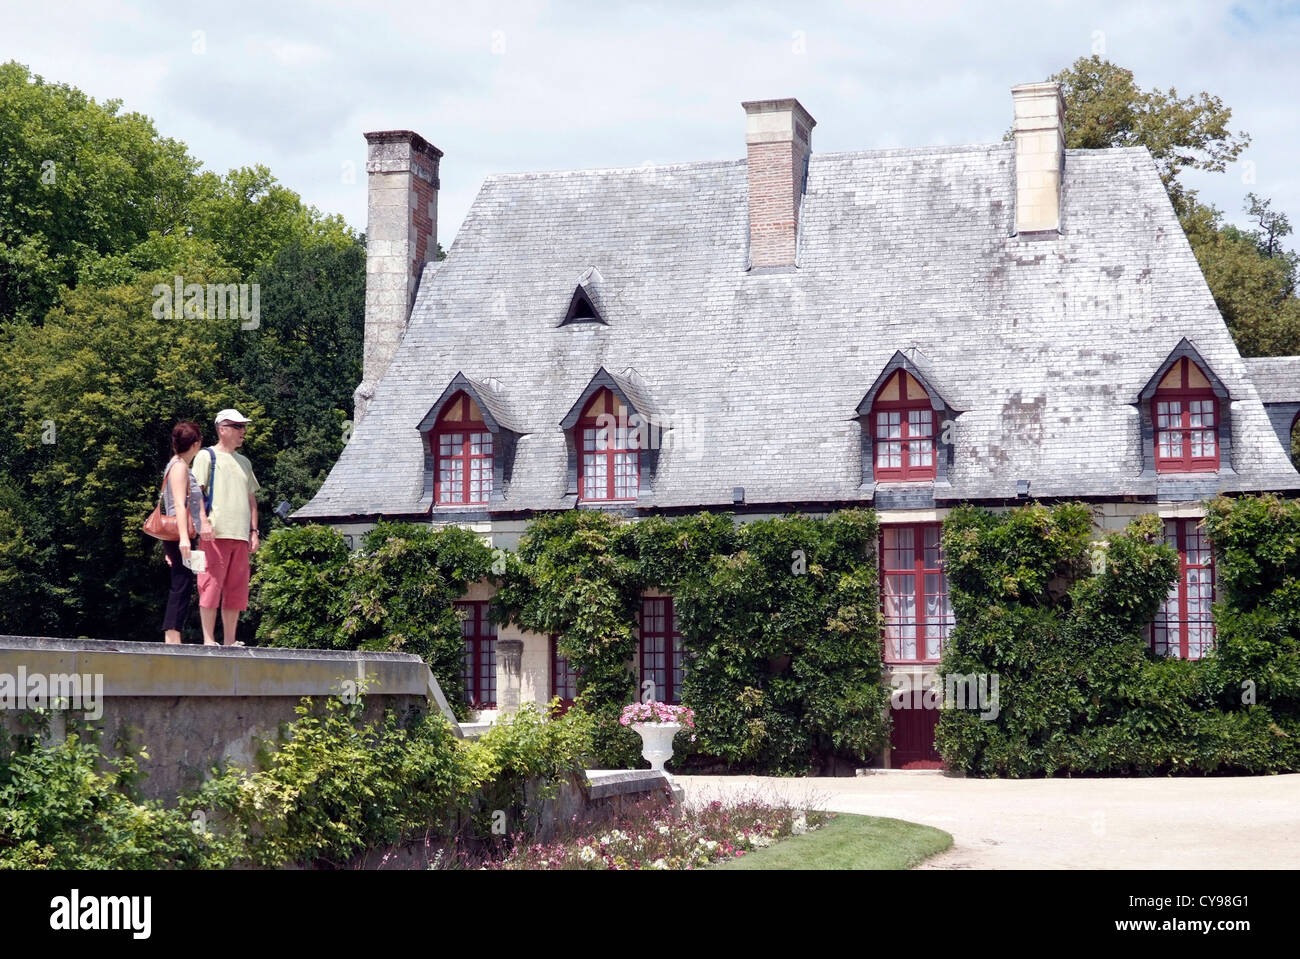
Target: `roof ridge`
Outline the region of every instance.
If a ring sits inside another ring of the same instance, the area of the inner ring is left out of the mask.
[[[647,163],[636,166],[614,167],[546,171],[524,171],[489,174],[484,179],[485,183],[494,181],[600,175],[642,173],[691,169],[718,168],[745,165],[746,159],[695,161],[676,163]]]

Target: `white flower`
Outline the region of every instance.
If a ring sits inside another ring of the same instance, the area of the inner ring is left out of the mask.
[[[670,831],[669,827],[661,824],[657,828],[658,833],[665,836],[669,835]]]
[[[587,863],[594,861],[597,855],[594,849],[589,846],[583,846],[579,855],[582,862]]]
[[[757,848],[764,848],[772,845],[772,838],[762,835],[755,835],[751,840],[752,845]]]
[[[807,821],[803,812],[799,812],[794,817],[792,825],[792,835],[803,835],[809,831]]]
[[[663,858],[659,858],[651,864],[651,868],[658,869],[666,869],[670,868]]]

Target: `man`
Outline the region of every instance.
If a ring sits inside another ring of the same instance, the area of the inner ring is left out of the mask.
[[[214,539],[206,544],[206,570],[198,574],[200,615],[204,644],[215,645],[216,610],[221,609],[224,642],[226,646],[243,645],[235,639],[239,613],[247,608],[249,587],[249,556],[259,546],[257,491],[260,487],[248,459],[235,451],[242,445],[249,420],[236,409],[223,409],[215,418],[219,438],[215,446],[203,450],[195,457],[192,468],[206,499],[211,499],[209,513]]]

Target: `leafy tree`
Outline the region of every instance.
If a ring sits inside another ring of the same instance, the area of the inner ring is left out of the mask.
[[[1297,256],[1284,250],[1278,241],[1290,231],[1285,216],[1268,214],[1268,203],[1249,193],[1246,207],[1264,222],[1260,231],[1248,231],[1224,224],[1220,212],[1213,208],[1194,203],[1184,221],[1184,227],[1215,300],[1241,352],[1246,356],[1294,355],[1300,352],[1300,298],[1296,297]]]
[[[17,62],[0,63],[0,321],[11,317],[39,321],[58,299],[60,288],[72,285],[83,260],[127,251],[151,236],[168,236],[179,230],[193,196],[198,163],[180,142],[160,136],[149,119],[136,113],[120,113],[120,100],[98,103],[70,85],[48,83]]]
[[[29,509],[11,509],[8,535],[0,522],[0,556],[13,555],[24,578],[58,585],[46,588],[60,631],[114,638],[141,638],[139,624],[157,619],[163,568],[155,542],[144,536],[139,527],[158,496],[162,467],[170,455],[170,428],[180,418],[208,424],[212,410],[235,405],[260,422],[269,421],[261,404],[243,387],[224,377],[214,359],[228,350],[230,338],[240,333],[237,322],[196,319],[157,320],[152,315],[154,274],[129,285],[71,290],[41,326],[19,325],[0,349],[0,409],[14,431],[0,436],[0,473],[22,478]],[[6,602],[0,610],[0,630],[27,632],[49,624],[45,613],[35,622],[23,622],[23,609]],[[255,461],[266,455],[267,437],[251,432],[247,451]],[[194,267],[190,274],[216,281],[224,277]]]
[[[1060,83],[1066,104],[1066,148],[1099,149],[1110,147],[1145,146],[1151,154],[1177,210],[1183,213],[1187,200],[1195,194],[1178,182],[1178,174],[1185,168],[1222,172],[1250,143],[1247,133],[1233,134],[1228,127],[1232,111],[1218,98],[1204,92],[1194,96],[1179,97],[1175,89],[1145,91],[1136,86],[1132,72],[1094,55],[1077,61],[1048,79]]]
[[[278,412],[270,439],[276,459],[263,481],[267,503],[274,504],[287,499],[295,508],[306,502],[322,484],[348,437],[353,388],[360,381],[365,309],[365,248],[359,240],[338,234],[328,240],[295,238],[278,251],[258,272],[261,291],[261,325],[238,342],[239,352],[232,359],[233,375],[253,393],[266,408]]]
[[[173,422],[191,418],[210,432],[213,411],[235,405],[256,421],[245,447],[263,485],[264,521],[280,498],[299,506],[317,490],[345,442],[353,386],[359,381],[364,318],[364,248],[340,218],[322,216],[260,166],[217,174],[200,170],[183,145],[160,136],[146,117],[120,113],[116,100],[100,104],[66,85],[49,84],[17,63],[0,64],[0,408],[17,427],[0,438],[0,630],[140,637],[140,624],[155,617],[164,579],[155,544],[140,535],[138,525],[153,501]],[[258,283],[258,325],[242,330],[238,320],[171,319],[154,315],[154,284],[172,285],[178,276],[186,283]]]

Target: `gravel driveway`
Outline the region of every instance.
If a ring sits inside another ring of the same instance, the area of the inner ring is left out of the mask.
[[[731,797],[780,796],[796,803],[836,811],[897,818],[935,826],[954,835],[954,847],[917,867],[939,869],[1052,868],[1300,868],[1300,774],[1243,778],[1174,778],[993,780],[953,778],[933,773],[883,772],[855,778],[784,779],[767,777],[674,776],[691,802]]]

